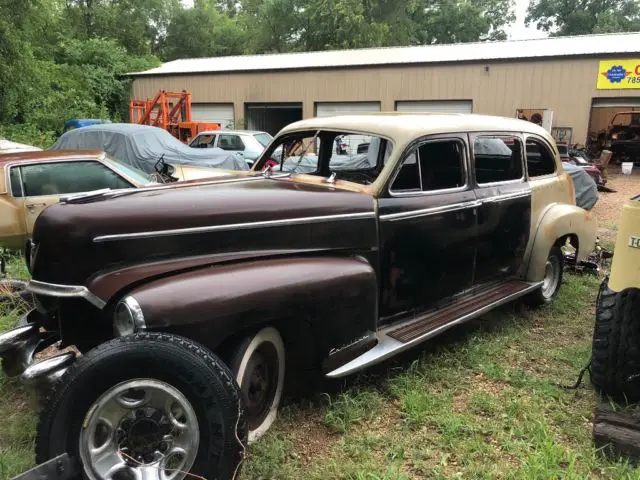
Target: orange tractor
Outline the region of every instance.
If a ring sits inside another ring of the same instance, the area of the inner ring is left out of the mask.
[[[184,143],[186,143],[200,132],[207,130],[220,130],[222,126],[218,123],[196,121],[192,120],[191,101],[191,93],[184,90],[178,93],[160,90],[153,100],[130,100],[130,122],[163,128]]]

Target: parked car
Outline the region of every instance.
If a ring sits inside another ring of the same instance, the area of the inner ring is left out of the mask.
[[[571,241],[579,262],[594,248],[596,223],[592,214],[576,206],[570,177],[564,170],[552,137],[542,128],[526,121],[476,115],[393,115],[341,116],[304,120],[285,127],[256,162],[251,173],[191,186],[178,184],[137,190],[125,196],[115,192],[72,198],[43,212],[36,222],[32,240],[25,253],[32,278],[27,288],[36,296],[38,309],[26,316],[27,327],[0,335],[0,355],[7,375],[19,375],[33,383],[60,382],[41,414],[36,444],[39,462],[67,451],[89,477],[126,467],[132,478],[143,474],[140,464],[126,463],[117,447],[100,439],[127,433],[132,454],[151,466],[168,461],[162,450],[147,460],[145,445],[162,445],[166,432],[150,420],[145,410],[139,417],[146,427],[133,430],[132,421],[141,406],[153,405],[154,418],[172,418],[172,405],[179,405],[181,428],[170,437],[184,452],[180,470],[189,471],[195,458],[208,457],[213,425],[221,432],[215,445],[225,445],[228,425],[239,421],[220,411],[208,389],[198,394],[201,366],[182,362],[152,344],[175,344],[174,354],[185,344],[205,358],[220,358],[227,366],[209,381],[232,374],[241,391],[250,440],[260,437],[275,419],[286,379],[294,385],[317,367],[332,379],[352,374],[420,344],[452,327],[520,297],[535,305],[552,302],[562,285],[563,257],[560,247]],[[84,355],[76,360],[72,351],[37,362],[25,348],[45,338],[76,346]],[[333,149],[337,135],[369,144],[365,159],[347,160]],[[192,472],[210,478],[228,478],[199,463]],[[312,151],[316,167],[304,173],[293,173]],[[277,148],[282,148],[277,167],[266,165]],[[107,353],[127,345],[127,359]],[[90,368],[94,369],[90,384],[80,373]],[[530,156],[528,146],[538,147]]]
[[[156,127],[134,124],[120,124],[114,123],[88,126],[68,131],[61,136],[50,149],[55,150],[86,149],[99,149],[103,150],[112,157],[147,173],[152,174],[157,172],[158,162],[173,166],[182,165],[204,168],[206,167],[227,170],[249,170],[242,157],[217,148],[205,151],[194,150],[182,143],[165,130]]]
[[[640,111],[622,111],[615,114],[610,123],[605,131],[600,133],[598,137],[600,144],[600,148],[613,151],[612,162],[633,162],[640,165]]]
[[[587,170],[567,162],[563,162],[563,169],[570,175],[574,185],[576,205],[586,210],[591,210],[599,200],[598,187],[592,176],[588,174]]]
[[[242,156],[246,161],[251,166],[273,139],[269,133],[260,131],[240,130],[219,130],[217,131],[205,131],[200,133],[190,142],[189,146],[193,148],[219,148],[223,150],[236,153]]]
[[[30,145],[14,142],[4,139],[0,139],[0,154],[21,152],[38,151],[42,150],[41,148]]]
[[[612,262],[609,275],[602,280],[596,304],[596,311],[592,347],[592,354],[590,378],[593,384],[602,394],[624,403],[640,401],[640,383],[638,379],[640,374],[640,331],[637,327],[640,323],[640,194],[625,202],[621,210]]]
[[[65,122],[63,129],[63,133],[67,132],[67,131],[92,125],[107,124],[113,123],[107,119],[70,119]]]
[[[110,158],[100,151],[41,151],[7,154],[0,154],[0,246],[14,250],[24,249],[26,239],[31,235],[34,223],[39,214],[47,207],[59,201],[62,195],[106,189],[124,189],[147,186],[155,183],[152,177],[136,169]]]
[[[607,181],[603,174],[603,168],[601,165],[594,163],[588,159],[585,153],[581,150],[570,148],[568,150],[568,159],[563,159],[563,161],[574,165],[584,170],[594,181],[599,188],[605,187]]]

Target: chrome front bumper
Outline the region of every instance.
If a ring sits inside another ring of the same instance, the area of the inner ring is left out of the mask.
[[[74,352],[65,352],[36,362],[35,357],[37,353],[56,343],[58,339],[57,334],[50,332],[43,332],[33,321],[33,316],[38,315],[37,311],[33,310],[23,316],[17,327],[0,335],[0,356],[4,373],[9,377],[20,377],[24,383],[37,389],[48,389],[75,362],[76,356]]]

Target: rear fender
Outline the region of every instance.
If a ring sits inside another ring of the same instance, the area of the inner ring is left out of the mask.
[[[552,247],[561,239],[569,235],[576,235],[579,243],[576,261],[582,261],[594,249],[596,236],[596,219],[592,213],[574,205],[555,203],[548,206],[541,216],[531,243],[529,251],[525,257],[526,272],[525,277],[527,281],[540,281],[544,278],[546,261]]]
[[[212,266],[158,279],[132,289],[128,294],[134,297],[140,306],[147,329],[171,331],[194,338],[213,349],[226,339],[239,333],[282,320],[309,321],[312,326],[317,346],[321,345],[325,356],[330,349],[338,348],[374,331],[376,323],[378,291],[375,271],[367,261],[360,257],[314,257],[294,258],[288,257]]]

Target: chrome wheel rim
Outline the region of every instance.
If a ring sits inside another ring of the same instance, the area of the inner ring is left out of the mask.
[[[553,256],[547,260],[545,268],[545,274],[542,287],[542,295],[548,299],[552,297],[558,288],[560,275],[560,270],[561,266],[559,261],[557,257]]]
[[[125,480],[176,480],[183,479],[192,466],[199,446],[199,429],[196,415],[190,403],[182,393],[169,384],[151,379],[134,379],[119,384],[106,391],[90,408],[83,422],[79,442],[79,450],[85,473],[90,479]]]

